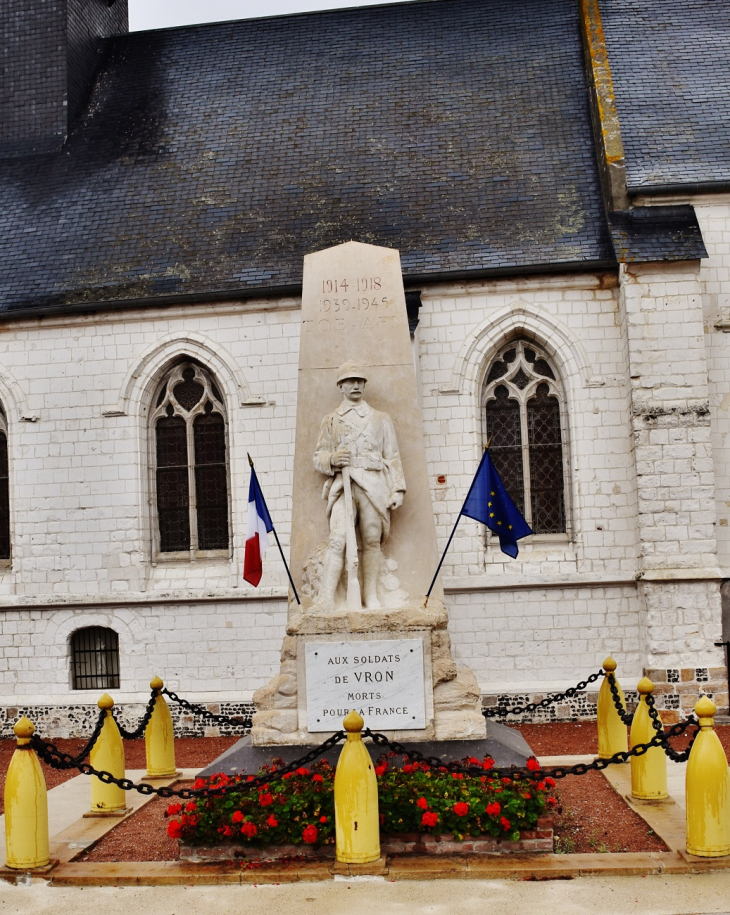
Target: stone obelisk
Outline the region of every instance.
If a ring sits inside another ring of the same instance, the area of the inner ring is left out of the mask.
[[[283,642],[280,673],[256,693],[252,743],[263,746],[319,743],[325,733],[339,729],[342,716],[354,707],[371,727],[404,740],[485,738],[478,683],[469,669],[454,664],[442,591],[438,582],[425,608],[424,597],[438,560],[422,426],[398,251],[351,242],[304,257],[303,287],[292,520],[291,569],[302,605],[290,595],[287,631]]]

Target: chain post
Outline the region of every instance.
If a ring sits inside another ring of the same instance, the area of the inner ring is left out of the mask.
[[[21,717],[13,727],[18,742],[6,775],[4,794],[6,867],[27,870],[46,866],[50,863],[47,791],[44,776],[37,756],[30,743],[35,727],[27,717]]]
[[[364,864],[376,861],[381,857],[377,782],[371,757],[362,741],[363,718],[353,710],[344,719],[343,726],[347,734],[346,742],[342,749],[335,773],[334,792],[336,839],[336,857],[338,862],[350,864]]]
[[[603,661],[604,679],[600,688],[597,705],[598,756],[602,759],[610,758],[618,752],[626,752],[628,748],[628,738],[626,725],[614,699],[617,693],[621,707],[625,708],[625,701],[623,692],[615,676],[617,662],[610,656]]]
[[[730,855],[730,772],[724,750],[714,729],[715,704],[708,696],[702,696],[693,709],[699,720],[699,731],[691,750],[686,771],[686,798],[687,852],[701,857],[718,857]]]
[[[146,777],[152,779],[169,778],[179,774],[176,766],[173,724],[169,708],[161,692],[164,686],[163,680],[156,676],[150,681],[150,687],[155,692],[153,711],[144,732],[147,770]]]
[[[98,701],[98,707],[106,712],[99,737],[90,753],[90,764],[95,769],[110,773],[116,779],[125,780],[125,768],[124,749],[120,732],[111,710],[114,706],[114,700],[106,692]],[[126,811],[126,797],[123,789],[116,784],[104,781],[95,775],[91,779],[91,810],[86,816],[122,816]]]
[[[649,749],[644,755],[631,757],[631,781],[633,798],[645,800],[657,800],[667,798],[667,763],[663,745]],[[664,738],[663,729],[660,735],[654,725],[650,709],[653,709],[653,696],[654,684],[646,676],[636,685],[641,698],[635,713],[630,733],[631,747],[650,742],[654,738],[660,736]]]

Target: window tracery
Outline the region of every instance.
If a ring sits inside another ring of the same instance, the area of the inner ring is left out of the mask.
[[[492,459],[512,499],[536,534],[557,534],[567,532],[567,521],[564,464],[565,456],[562,409],[564,397],[556,372],[547,356],[537,345],[525,340],[517,340],[503,347],[494,358],[487,370],[483,401],[485,412],[487,441]]]
[[[211,375],[196,363],[186,362],[177,366],[167,375],[158,392],[150,420],[154,443],[154,480],[158,553],[168,554],[189,552],[191,556],[209,551],[227,550],[229,545],[229,528],[228,463],[226,439],[226,414],[221,393]]]

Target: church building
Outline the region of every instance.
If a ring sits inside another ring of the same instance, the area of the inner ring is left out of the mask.
[[[258,588],[242,579],[251,455],[285,554],[290,550],[303,256],[352,240],[400,251],[438,546],[448,540],[486,444],[512,498],[533,530],[512,560],[482,524],[462,518],[442,571],[452,654],[476,674],[484,706],[524,704],[576,684],[612,655],[628,691],[647,672],[660,708],[684,715],[703,689],[728,711],[724,641],[730,640],[730,5],[708,0],[431,0],[129,33],[126,0],[11,0],[2,7],[3,66],[0,72],[0,724],[5,737],[22,709],[47,737],[88,733],[100,694],[108,690],[136,723],[155,674],[182,697],[230,715],[250,711],[253,694],[276,674],[287,617],[288,579],[277,550],[268,550]],[[568,718],[594,714],[596,688],[532,715]],[[202,733],[183,716],[181,733]]]

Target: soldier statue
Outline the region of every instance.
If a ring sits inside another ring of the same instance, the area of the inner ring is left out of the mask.
[[[375,410],[363,399],[367,376],[363,367],[355,362],[345,362],[338,371],[337,383],[343,395],[342,404],[322,420],[314,461],[315,469],[328,477],[323,489],[330,529],[318,601],[324,607],[334,610],[336,589],[347,568],[347,609],[381,609],[377,588],[381,562],[381,544],[388,538],[390,527],[390,512],[402,506],[406,486],[393,422],[388,414]],[[362,599],[359,588],[356,531],[359,531],[362,553]]]

